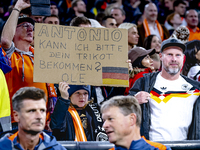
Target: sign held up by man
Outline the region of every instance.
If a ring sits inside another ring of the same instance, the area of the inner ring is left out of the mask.
[[[129,84],[128,65],[126,62],[128,59],[127,30],[123,29],[94,28],[86,28],[69,26],[55,25],[45,24],[41,24],[35,23],[35,31],[34,46],[35,50],[34,59],[34,82],[38,82],[57,83],[61,81],[67,82],[71,84],[84,85],[88,84],[92,85],[101,86],[120,86],[127,87]]]

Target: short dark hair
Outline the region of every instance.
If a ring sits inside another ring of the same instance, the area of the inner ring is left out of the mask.
[[[116,19],[114,17],[110,16],[105,16],[104,18],[103,16],[102,23],[104,26],[105,24],[107,19],[111,18],[112,19]]]
[[[136,120],[136,124],[139,128],[140,127],[141,121],[141,109],[137,99],[133,96],[115,96],[110,99],[104,102],[101,106],[101,113],[102,113],[109,108],[114,107],[118,107],[121,111],[121,113],[125,116],[129,115],[129,114],[133,113],[135,114],[137,118]]]
[[[44,99],[44,101],[46,101],[46,97],[45,92],[41,89],[33,87],[25,87],[21,88],[13,95],[12,100],[13,110],[20,111],[20,109],[22,106],[22,102],[26,99],[37,100]]]
[[[90,24],[91,26],[91,24],[90,20],[86,17],[82,16],[83,17],[76,17],[71,20],[70,25],[71,26],[78,26],[82,24],[86,25]]]
[[[57,15],[51,14],[50,16],[46,16],[43,18],[43,22],[47,19],[45,18],[54,17],[58,18],[59,21],[59,17]]]
[[[180,3],[181,4],[185,5],[187,4],[183,1],[185,0],[175,0],[173,4],[173,8],[177,7]]]
[[[102,26],[102,19],[106,16],[104,12],[99,12],[95,17],[95,18]]]

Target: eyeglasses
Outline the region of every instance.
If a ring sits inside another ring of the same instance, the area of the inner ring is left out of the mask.
[[[30,23],[23,23],[19,25],[16,26],[18,27],[22,26],[22,27],[27,29],[30,28],[33,30],[34,30],[34,26]]]

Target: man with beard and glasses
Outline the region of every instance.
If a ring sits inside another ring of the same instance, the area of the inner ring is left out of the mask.
[[[38,88],[32,87],[25,87],[21,88],[16,92],[12,98],[13,110],[13,115],[16,122],[18,122],[18,132],[15,132],[17,133],[11,135],[7,134],[0,140],[0,150],[14,150],[12,149],[19,150],[37,150],[43,149],[54,150],[65,150],[65,148],[63,147],[56,141],[55,137],[50,136],[41,131],[45,128],[46,112],[46,96],[44,91]]]
[[[200,138],[200,117],[198,117],[200,114],[200,91],[200,83],[190,79],[180,74],[181,69],[183,65],[185,46],[182,42],[177,39],[170,38],[162,42],[161,48],[160,57],[162,63],[162,67],[161,72],[150,73],[148,74],[144,74],[144,77],[138,79],[130,90],[129,94],[135,96],[138,100],[141,105],[142,110],[142,114],[141,135],[152,141],[171,141],[192,140],[196,140]]]
[[[33,41],[34,31],[34,20],[29,17],[25,15],[19,16],[21,11],[25,10],[25,9],[30,7],[30,0],[23,1],[25,0],[17,0],[17,1],[9,17],[6,22],[2,31],[1,40],[1,46],[8,58],[12,69],[9,73],[5,74],[6,79],[8,87],[10,99],[11,99],[15,92],[21,88],[27,86],[31,87],[33,86],[42,89],[45,93],[47,97],[47,113],[46,130],[51,131],[49,127],[50,115],[52,114],[57,98],[56,92],[54,86],[54,84],[46,83],[33,82],[34,54],[34,49],[31,45]],[[12,128],[14,131],[17,130],[17,125],[13,117],[13,111],[11,106],[11,114]],[[12,101],[11,104],[12,107]]]

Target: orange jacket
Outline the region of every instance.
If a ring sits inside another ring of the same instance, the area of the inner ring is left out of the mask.
[[[23,54],[21,54],[16,51],[15,50],[13,54],[12,54],[10,59],[11,63],[12,71],[8,73],[5,75],[8,86],[10,98],[11,108],[11,112],[12,122],[14,122],[13,116],[12,101],[12,97],[16,91],[20,89],[21,87],[30,86],[34,86],[34,87],[42,89],[46,93],[47,101],[46,103],[48,107],[48,98],[51,97],[57,97],[53,84],[39,83],[33,82],[33,65],[34,57]],[[30,45],[29,50],[30,51],[34,54],[34,49]],[[49,117],[51,116],[47,115],[47,119],[49,119]],[[52,91],[48,91],[49,88]],[[24,58],[24,62],[23,60]]]
[[[197,26],[196,32],[193,32],[193,30],[187,26],[188,30],[189,28],[190,33],[188,41],[196,40],[200,40],[200,30]]]

